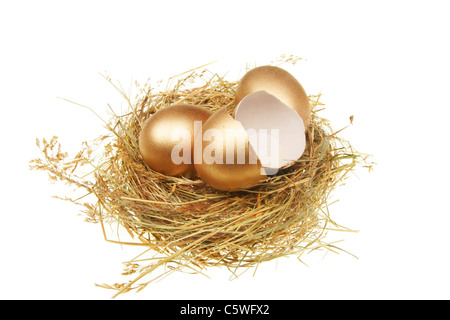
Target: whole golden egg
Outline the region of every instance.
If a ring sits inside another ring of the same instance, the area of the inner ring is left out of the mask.
[[[277,98],[289,107],[297,112],[303,120],[306,131],[310,122],[311,111],[308,97],[303,87],[295,77],[285,70],[281,68],[273,66],[260,66],[248,71],[241,79],[236,90],[235,101],[237,105],[246,96],[257,91],[265,91]]]
[[[248,143],[248,137],[246,132],[240,123],[232,118],[224,107],[215,112],[205,123],[202,127],[202,135],[196,136],[196,144],[200,145],[199,139],[203,140],[197,154],[198,158],[195,162],[195,168],[200,178],[208,185],[216,189],[226,191],[234,191],[252,187],[268,177],[261,168],[261,164],[254,151]]]
[[[145,121],[139,136],[139,149],[143,159],[150,168],[160,173],[171,176],[183,176],[191,178],[196,176],[193,160],[194,136],[194,122],[199,121],[203,124],[213,113],[205,108],[189,104],[175,104],[158,111]]]

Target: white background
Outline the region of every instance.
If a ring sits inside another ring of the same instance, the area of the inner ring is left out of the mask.
[[[251,271],[230,282],[227,270],[209,269],[210,279],[200,275],[174,274],[138,293],[123,295],[121,299],[448,299],[450,282],[449,192],[448,147],[450,64],[448,1],[180,1],[0,1],[0,88],[1,120],[0,295],[1,299],[110,299],[113,293],[93,284],[120,282],[121,263],[135,256],[136,250],[104,242],[99,225],[86,223],[78,208],[50,196],[67,190],[62,186],[49,184],[46,174],[28,170],[28,160],[40,156],[34,139],[58,135],[65,150],[76,153],[82,141],[89,140],[104,132],[101,121],[87,110],[56,98],[61,97],[90,106],[102,116],[107,116],[108,103],[119,111],[127,105],[98,72],[105,72],[129,88],[135,79],[143,83],[148,78],[157,81],[212,61],[210,69],[221,74],[238,72],[247,64],[266,63],[285,53],[305,58],[293,71],[309,94],[322,93],[327,108],[324,114],[337,130],[346,125],[350,115],[354,115],[354,125],[341,132],[359,151],[374,154],[375,171],[359,170],[334,195],[340,201],[330,207],[332,217],[341,224],[361,232],[329,235],[344,240],[339,246],[357,256],[316,253],[304,257],[307,267],[292,257],[261,265],[253,277]]]

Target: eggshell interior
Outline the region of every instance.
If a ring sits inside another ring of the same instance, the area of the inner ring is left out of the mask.
[[[306,143],[305,129],[303,120],[297,112],[286,105],[274,96],[264,91],[258,91],[248,95],[240,101],[235,111],[235,120],[239,121],[246,131],[249,138],[249,143],[255,151],[267,175],[273,175],[281,168],[287,167],[300,158],[304,152]]]

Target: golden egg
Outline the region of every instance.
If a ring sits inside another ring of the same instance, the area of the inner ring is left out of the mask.
[[[171,176],[183,176],[191,178],[196,176],[195,168],[193,163],[194,131],[195,122],[203,124],[212,114],[212,112],[201,107],[188,104],[175,104],[158,111],[145,121],[139,137],[139,149],[143,159],[150,168],[160,173]]]
[[[285,70],[281,68],[273,66],[260,66],[249,71],[243,76],[238,85],[235,97],[236,106],[245,97],[250,94],[259,91],[265,91],[277,98],[289,107],[297,112],[303,120],[305,129],[306,130],[310,122],[311,115],[311,111],[308,97],[303,87],[295,77]]]
[[[215,112],[205,123],[202,127],[202,134],[196,136],[196,146],[200,146],[196,150],[195,168],[200,178],[208,185],[216,189],[226,191],[233,191],[253,187],[267,177],[262,169],[261,164],[254,151],[249,144],[247,133],[239,122],[232,118],[224,107]]]

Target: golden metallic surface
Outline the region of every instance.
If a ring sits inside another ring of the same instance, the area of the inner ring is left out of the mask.
[[[139,148],[143,159],[150,168],[160,173],[171,176],[183,176],[191,178],[196,176],[195,168],[193,163],[194,145],[194,121],[202,121],[202,125],[213,113],[210,111],[200,107],[188,104],[175,104],[160,110],[147,119],[143,126],[139,138]],[[179,140],[172,141],[172,134],[178,129],[183,129],[190,132],[191,142],[191,159],[190,164],[186,163],[176,164],[172,161],[171,155],[174,147],[181,141]]]
[[[203,140],[208,140],[208,130],[215,130],[216,136],[212,136],[210,141],[202,141],[202,160],[200,164],[197,160],[195,164],[196,170],[201,179],[210,186],[216,189],[226,191],[235,191],[241,189],[251,188],[268,177],[261,170],[261,164],[257,157],[255,152],[248,143],[248,136],[241,124],[230,116],[225,107],[215,112],[206,122],[203,126],[202,131]],[[208,164],[208,154],[205,150],[216,150],[210,153],[214,157],[222,151],[221,164],[216,161]],[[227,145],[230,146],[228,150],[234,149],[231,157],[227,150]],[[245,155],[245,159],[239,158],[239,155]]]
[[[263,90],[279,99],[285,104],[296,111],[302,118],[305,126],[305,130],[308,128],[311,116],[311,110],[307,94],[302,86],[295,77],[285,70],[274,66],[261,66],[248,71],[241,79],[237,88],[235,98],[236,106],[246,96],[254,92]]]

